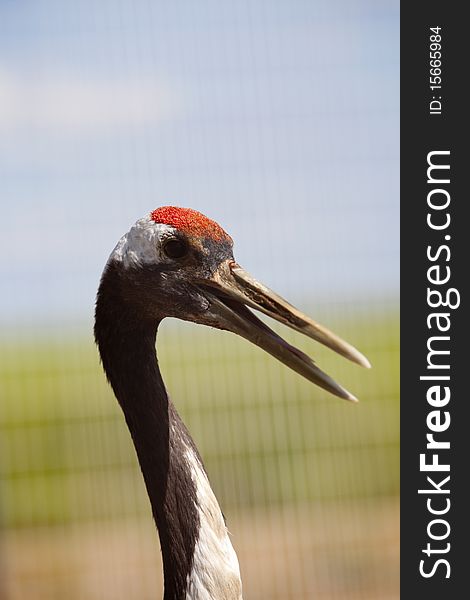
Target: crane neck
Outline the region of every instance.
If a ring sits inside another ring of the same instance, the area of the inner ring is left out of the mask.
[[[229,540],[221,512],[210,486],[196,446],[168,396],[158,365],[155,345],[159,319],[143,320],[139,311],[134,311],[129,305],[116,269],[109,265],[103,275],[97,297],[95,317],[95,337],[105,372],[121,407],[131,434],[145,483],[159,535],[162,554],[165,587],[164,600],[189,600],[201,598],[199,587],[211,585],[214,581],[231,593],[222,595],[215,589],[208,597],[217,597],[226,600],[241,599],[241,586],[237,559]],[[216,559],[220,555],[222,559],[219,567]]]

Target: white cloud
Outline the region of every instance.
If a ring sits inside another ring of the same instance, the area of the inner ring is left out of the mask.
[[[173,116],[178,107],[175,97],[168,85],[149,77],[143,78],[113,80],[112,78],[100,79],[59,73],[36,76],[28,76],[0,67],[0,133],[5,132],[9,133],[45,130],[50,134],[58,134],[64,136],[82,134],[89,136],[99,134],[104,131],[127,129],[154,125]]]

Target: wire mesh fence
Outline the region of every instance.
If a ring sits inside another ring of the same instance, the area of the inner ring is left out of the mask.
[[[235,239],[235,258],[254,275],[360,349],[371,360],[373,370],[365,371],[299,335],[275,328],[360,399],[358,406],[333,398],[236,336],[173,321],[163,322],[157,340],[159,362],[168,390],[200,450],[238,554],[246,599],[386,600],[398,597],[398,261],[398,5],[393,1],[173,3],[118,1],[65,3],[43,0],[30,4],[4,3],[0,6],[0,150],[2,201],[0,279],[5,292],[0,295],[0,498],[0,598],[7,600],[159,598],[162,588],[160,549],[146,492],[123,416],[102,372],[91,332],[94,297],[102,268],[114,244],[134,221],[163,203],[190,206],[219,221]]]
[[[397,514],[398,468],[397,341],[396,315],[376,315],[337,325],[371,357],[373,372],[360,372],[325,355],[320,357],[361,397],[358,407],[330,397],[231,335],[167,326],[159,339],[160,359],[169,390],[200,448],[239,555],[247,598],[296,598],[397,597]],[[2,350],[1,456],[3,565],[7,598],[62,598],[94,598],[157,597],[160,588],[158,543],[142,478],[121,412],[99,369],[97,353],[89,338],[14,344]]]

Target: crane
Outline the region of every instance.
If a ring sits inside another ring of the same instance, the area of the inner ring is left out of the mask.
[[[238,334],[260,347],[315,384],[341,398],[356,402],[355,397],[325,373],[304,353],[284,340],[255,315],[251,309],[261,312],[327,346],[341,355],[364,367],[370,367],[369,362],[359,351],[302,313],[251,276],[235,261],[232,250],[233,241],[220,225],[193,209],[164,205],[138,221],[119,241],[106,263],[97,293],[94,333],[104,371],[124,414],[134,445],[145,483],[160,540],[164,577],[164,600],[242,600],[242,587],[238,560],[228,535],[224,517],[209,482],[200,454],[168,395],[158,365],[156,350],[156,336],[159,323],[167,316],[206,325]]]

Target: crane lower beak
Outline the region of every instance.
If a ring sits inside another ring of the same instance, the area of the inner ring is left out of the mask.
[[[234,332],[262,348],[292,369],[322,388],[335,395],[348,400],[357,401],[355,397],[325,373],[305,354],[281,338],[256,316],[248,307],[253,308],[298,331],[319,342],[352,361],[369,369],[370,363],[359,351],[327,329],[303,314],[285,300],[253,278],[234,261],[223,262],[211,279],[199,283],[211,305],[208,324]]]

